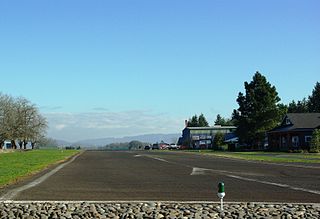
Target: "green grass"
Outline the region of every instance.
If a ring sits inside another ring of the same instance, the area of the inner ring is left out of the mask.
[[[8,153],[0,153],[0,187],[17,181],[20,179],[33,174],[42,170],[51,165],[62,161],[75,154],[81,152],[74,150],[59,150],[50,149],[46,150],[18,151],[20,150]]]
[[[320,154],[306,153],[292,153],[270,152],[224,152],[216,151],[204,150],[195,151],[198,153],[211,155],[231,158],[248,160],[261,161],[267,162],[286,163],[320,163]]]

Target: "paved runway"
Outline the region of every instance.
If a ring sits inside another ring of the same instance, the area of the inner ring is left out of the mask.
[[[224,201],[269,202],[298,202],[302,203],[309,202],[320,203],[320,165],[300,167],[234,160],[188,153],[174,152],[135,151],[121,152],[93,151],[87,151],[36,186],[18,192],[12,199],[17,200],[41,200],[116,201],[126,200],[161,201],[218,201],[217,194],[217,184],[222,180],[225,184],[226,197]]]

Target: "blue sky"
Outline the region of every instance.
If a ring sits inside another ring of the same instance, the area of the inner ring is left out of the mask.
[[[0,2],[0,68],[1,84],[0,91],[15,96],[24,96],[37,105],[49,121],[49,136],[72,141],[87,138],[134,135],[148,133],[179,133],[183,127],[183,120],[195,114],[204,113],[211,124],[216,115],[230,116],[233,109],[237,107],[236,99],[239,91],[244,91],[243,81],[250,81],[255,71],[260,71],[276,87],[282,102],[287,103],[310,95],[315,83],[320,80],[320,50],[319,1],[282,0],[242,1],[215,0],[201,1],[173,0],[149,1],[88,1],[73,0],[37,1],[25,1],[4,0]]]

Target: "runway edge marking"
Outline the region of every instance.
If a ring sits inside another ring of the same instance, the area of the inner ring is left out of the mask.
[[[25,185],[15,189],[13,189],[7,192],[7,193],[0,197],[0,201],[4,201],[9,200],[7,201],[13,200],[14,196],[15,197],[21,192],[28,189],[33,187],[41,183],[54,174],[60,170],[67,165],[71,163],[83,153],[84,152],[82,152],[73,157],[72,159],[56,167],[56,168],[40,177],[33,181]]]
[[[292,186],[286,184],[271,182],[266,181],[262,180],[253,179],[239,176],[233,175],[234,174],[233,172],[225,171],[221,171],[217,170],[194,167],[193,166],[192,173],[189,175],[205,175],[207,171],[208,172],[214,172],[222,174],[224,174],[228,177],[240,180],[246,181],[259,183],[269,185],[275,186],[283,188],[286,188],[294,190],[299,191],[320,195],[320,191],[316,190],[312,190],[298,187]]]
[[[312,190],[296,187],[285,184],[271,182],[260,180],[252,179],[238,176],[232,175],[227,175],[228,177],[237,179],[247,181],[260,183],[268,185],[277,186],[277,187],[286,188],[298,191],[306,192],[318,195],[320,195],[320,191],[314,190]]]

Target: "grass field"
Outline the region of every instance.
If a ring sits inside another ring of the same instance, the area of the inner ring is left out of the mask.
[[[17,181],[22,178],[33,174],[47,167],[52,164],[66,160],[67,158],[80,152],[75,150],[43,150],[21,151],[18,150],[13,152],[7,153],[0,153],[0,187]]]
[[[206,150],[201,150],[196,152],[198,153],[217,156],[224,157],[240,159],[248,160],[263,161],[267,162],[288,163],[320,163],[320,154],[306,153],[284,153],[278,152],[280,153],[274,152],[225,152]]]

